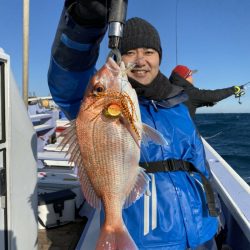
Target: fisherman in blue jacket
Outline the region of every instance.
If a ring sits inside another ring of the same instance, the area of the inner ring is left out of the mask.
[[[122,59],[126,64],[132,62],[137,64],[128,74],[129,80],[138,95],[141,113],[142,121],[160,132],[169,143],[169,147],[150,144],[146,149],[142,144],[142,151],[147,150],[145,156],[141,158],[140,166],[144,167],[151,179],[149,190],[152,195],[145,195],[128,208],[123,210],[123,219],[139,250],[182,250],[187,249],[206,250],[217,249],[213,239],[218,229],[217,212],[211,187],[209,180],[210,174],[206,166],[204,148],[200,137],[186,107],[183,102],[187,100],[187,96],[181,87],[172,85],[166,77],[159,70],[162,54],[160,38],[156,29],[148,22],[140,18],[132,18],[126,22],[120,48]],[[76,118],[84,92],[89,80],[96,70],[95,65],[98,58],[100,44],[107,28],[108,1],[102,0],[66,0],[53,45],[48,77],[49,87],[54,100],[70,120]]]

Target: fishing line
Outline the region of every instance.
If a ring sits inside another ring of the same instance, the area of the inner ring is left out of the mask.
[[[175,32],[176,52],[176,65],[178,65],[178,8],[179,0],[176,0],[176,8],[175,13],[176,11],[175,16],[176,17],[175,24],[176,25],[175,30],[177,32]]]
[[[224,132],[222,131],[219,132],[209,137],[205,137],[203,138],[207,140],[210,139],[216,137]]]
[[[246,89],[250,87],[249,83],[250,85],[250,81],[246,83],[244,85],[243,83],[243,88]]]

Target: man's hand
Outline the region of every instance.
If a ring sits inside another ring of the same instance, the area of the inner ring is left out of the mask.
[[[235,92],[234,91],[235,97],[239,97],[245,94],[244,85],[240,85],[242,86],[234,86]]]
[[[78,0],[70,12],[71,15],[76,22],[80,25],[82,25],[90,27],[104,27],[108,21],[108,14],[111,0]]]

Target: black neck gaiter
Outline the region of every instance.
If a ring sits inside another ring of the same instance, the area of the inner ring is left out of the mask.
[[[150,100],[160,101],[166,99],[170,96],[173,87],[167,77],[165,77],[159,70],[159,72],[155,79],[148,85],[144,85],[133,79],[129,77],[128,78],[128,79],[132,86],[135,90],[138,96],[139,97],[143,97]]]

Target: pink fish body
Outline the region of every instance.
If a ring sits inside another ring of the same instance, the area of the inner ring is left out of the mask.
[[[122,209],[128,207],[140,197],[146,190],[149,180],[143,169],[139,167],[141,134],[143,127],[141,123],[140,113],[137,96],[127,79],[124,65],[119,67],[110,57],[106,63],[94,76],[91,80],[87,88],[78,116],[72,123],[72,125],[65,134],[62,145],[69,144],[70,160],[74,162],[78,167],[79,178],[84,195],[89,204],[96,208],[101,208],[101,204],[103,205],[105,218],[96,247],[96,249],[121,250],[133,250],[137,248],[133,240],[127,230],[122,218]]]

